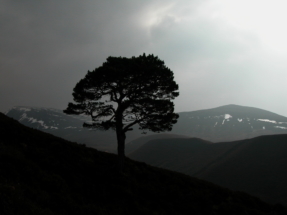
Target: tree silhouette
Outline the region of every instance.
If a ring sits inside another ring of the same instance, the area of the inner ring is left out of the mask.
[[[172,129],[172,125],[177,122],[178,114],[174,114],[174,104],[171,100],[179,95],[178,86],[174,80],[173,72],[165,66],[164,62],[155,56],[143,54],[137,57],[128,58],[122,57],[108,57],[106,62],[101,66],[92,71],[88,71],[85,77],[78,82],[73,91],[73,98],[76,103],[70,103],[63,113],[70,114],[83,114],[90,115],[92,119],[92,123],[84,123],[83,127],[87,127],[105,130],[112,129],[116,131],[118,147],[119,167],[121,172],[123,169],[125,153],[124,150],[125,146],[126,132],[132,130],[132,126],[138,124],[140,129],[144,131],[149,130],[154,132],[169,131]]]

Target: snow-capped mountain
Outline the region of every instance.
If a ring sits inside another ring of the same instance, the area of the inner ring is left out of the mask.
[[[179,113],[178,123],[174,125],[172,131],[167,133],[192,137],[196,137],[214,142],[236,140],[250,138],[263,135],[274,134],[287,133],[287,117],[281,116],[277,114],[257,108],[253,108],[235,105],[227,105],[216,108],[189,112],[183,112]],[[83,143],[88,146],[96,148],[103,151],[116,152],[117,146],[116,135],[114,131],[95,131],[82,127],[84,121],[89,121],[90,117],[68,115],[64,114],[62,110],[47,108],[23,107],[14,107],[5,114],[8,116],[17,120],[26,126],[41,130],[74,142]],[[126,143],[144,136],[140,130],[136,129],[127,133]],[[126,144],[127,151],[130,144]],[[154,134],[151,131],[147,134]],[[156,134],[153,138],[157,138]]]
[[[83,127],[84,122],[90,121],[90,117],[84,116],[80,116],[70,115],[64,114],[62,110],[55,109],[51,108],[44,108],[28,107],[18,106],[12,108],[6,112],[6,115],[18,121],[26,126],[40,130],[63,138],[72,141],[77,142],[81,144],[86,144],[87,146],[95,148],[99,150],[104,151],[115,153],[117,149],[116,133],[110,130],[108,131],[97,131]],[[132,140],[141,136],[141,131],[133,130],[127,137],[127,142]]]
[[[6,115],[17,120],[26,126],[41,130],[47,130],[47,131],[51,130],[72,129],[76,129],[81,130],[82,128],[83,121],[88,120],[88,118],[84,116],[73,116],[64,114],[63,111],[57,109],[47,108],[22,107],[14,107],[7,111]]]
[[[87,146],[96,148],[103,151],[115,152],[116,148],[116,136],[114,132],[110,131],[96,131],[89,129],[83,127],[83,122],[91,120],[85,116],[80,116],[68,115],[64,114],[62,110],[50,108],[21,107],[14,107],[7,111],[6,115],[10,117],[15,119],[26,126],[34,128],[63,138],[72,141],[87,145]]]
[[[257,108],[234,105],[227,105],[216,108],[196,111],[179,113],[180,116],[177,124],[175,124],[172,133],[175,133],[200,138],[214,142],[223,141],[229,141],[250,138],[263,135],[272,134],[281,134],[287,133],[287,117],[282,116],[268,111]]]

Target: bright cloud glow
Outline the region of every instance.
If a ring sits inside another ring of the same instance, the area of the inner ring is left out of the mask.
[[[236,28],[255,33],[259,37],[261,42],[264,46],[269,48],[275,51],[281,52],[283,47],[287,49],[287,39],[286,41],[287,33],[286,23],[287,17],[286,9],[287,5],[287,1],[281,0],[276,0],[272,1],[268,0],[231,0],[213,0],[211,5],[210,3],[205,9],[205,12],[210,14],[213,19],[219,19]]]
[[[174,8],[175,4],[176,3],[169,3],[171,4],[167,4],[163,5],[163,4],[152,5],[145,10],[143,14],[142,20],[143,26],[147,28],[151,28],[154,26],[158,25],[163,22],[166,17],[169,17],[174,19],[175,20],[179,21],[179,17],[176,16],[172,10]]]

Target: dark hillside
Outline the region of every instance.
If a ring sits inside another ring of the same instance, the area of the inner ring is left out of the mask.
[[[195,176],[232,189],[244,191],[254,195],[259,196],[266,201],[273,203],[278,202],[287,204],[287,190],[286,186],[287,174],[286,170],[287,168],[287,135],[272,135],[268,136],[264,136],[242,141],[234,142],[236,145],[228,154],[215,161],[200,172],[198,172]]]
[[[190,138],[187,136],[180,135],[165,133],[162,133],[158,134],[146,135],[142,137],[140,137],[129,142],[125,145],[125,151],[126,155],[127,155],[135,151],[146,143],[151,140],[158,139],[178,138]]]
[[[116,214],[221,214],[287,214],[285,207],[278,205],[272,206],[244,193],[236,192],[181,174],[153,167],[127,159],[125,173],[119,174],[115,168],[117,159],[116,155],[106,153],[67,141],[39,131],[24,126],[0,113],[0,214],[7,215],[21,214],[34,215],[43,214],[64,215]]]
[[[172,170],[187,173],[185,174],[193,175],[199,171],[214,160],[223,155],[229,150],[233,148],[234,144],[231,143],[227,144],[216,144],[197,138],[188,138],[184,139],[180,138],[174,138],[172,139],[158,139],[150,141],[145,144],[137,150],[130,154],[129,157],[138,161],[145,162],[154,166]]]
[[[194,177],[200,178],[231,189],[247,192],[252,195],[257,196],[270,203],[279,203],[287,205],[287,189],[286,185],[287,177],[287,135],[270,135],[240,141],[216,143],[210,143],[196,138],[184,139],[154,140],[147,143],[137,150],[129,155],[130,158],[156,166],[184,173]]]

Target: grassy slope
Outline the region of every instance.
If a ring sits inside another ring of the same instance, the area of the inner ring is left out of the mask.
[[[233,192],[215,185],[177,173],[153,167],[127,159],[125,173],[119,174],[116,170],[116,163],[117,159],[115,155],[102,152],[55,137],[24,126],[0,113],[0,214],[38,214],[65,214],[69,215],[76,214],[172,214],[247,214],[275,214],[286,214],[286,209],[279,205],[271,206],[255,198],[243,193]]]

